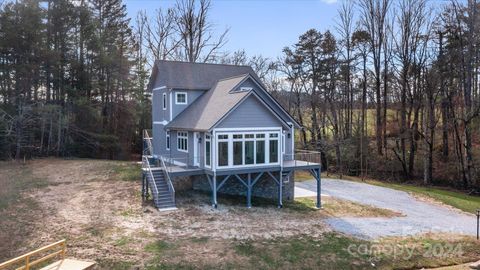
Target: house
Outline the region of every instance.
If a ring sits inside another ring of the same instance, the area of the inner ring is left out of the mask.
[[[192,63],[172,61],[156,61],[147,90],[152,94],[152,137],[148,132],[144,132],[145,149],[143,159],[143,195],[147,195],[150,188],[156,206],[161,209],[175,208],[175,190],[182,188],[192,188],[211,192],[213,206],[217,207],[217,193],[243,195],[247,196],[247,206],[251,207],[252,196],[271,198],[278,200],[278,206],[282,207],[283,200],[293,200],[294,192],[294,170],[308,170],[317,181],[317,190],[320,191],[320,157],[317,152],[305,151],[295,151],[295,130],[301,128],[292,116],[272,97],[251,67],[219,64]],[[317,196],[317,206],[320,207],[320,196]]]

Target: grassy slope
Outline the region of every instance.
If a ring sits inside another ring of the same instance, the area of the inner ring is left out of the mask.
[[[405,191],[415,195],[425,196],[454,207],[466,212],[472,213],[476,213],[476,209],[480,209],[480,197],[468,195],[460,192],[448,190],[436,187],[415,186],[413,185],[393,183],[387,182],[383,182],[375,180],[368,179],[364,182],[371,184],[384,187]],[[353,177],[348,177],[347,181],[348,180],[361,181],[360,179]]]

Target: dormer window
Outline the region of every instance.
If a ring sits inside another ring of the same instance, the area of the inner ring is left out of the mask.
[[[183,105],[187,104],[187,93],[185,92],[177,92],[176,95],[176,104],[179,105]]]

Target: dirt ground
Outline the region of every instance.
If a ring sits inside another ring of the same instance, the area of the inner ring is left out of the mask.
[[[274,205],[246,209],[243,203],[220,202],[218,209],[211,209],[208,195],[191,192],[178,194],[177,203],[179,210],[163,213],[156,210],[148,203],[143,203],[140,194],[140,181],[120,181],[112,167],[118,166],[115,161],[43,159],[29,162],[25,165],[18,165],[20,170],[28,168],[34,179],[40,179],[47,182],[46,187],[35,188],[23,194],[23,202],[19,201],[17,206],[4,209],[4,217],[11,217],[0,221],[3,227],[10,228],[2,238],[16,238],[3,242],[13,245],[0,250],[0,259],[4,259],[58,240],[64,238],[68,241],[68,255],[84,259],[130,261],[141,264],[150,254],[143,249],[148,243],[160,239],[164,241],[176,241],[207,238],[212,241],[217,241],[219,250],[228,242],[224,240],[269,239],[309,234],[313,237],[319,237],[328,230],[322,221],[321,214],[313,213],[306,214],[286,209],[277,209]],[[198,253],[212,253],[201,248],[187,252],[186,256],[197,257]],[[20,221],[25,226],[17,226]]]
[[[325,197],[323,211],[313,209],[314,201],[310,199],[303,199],[279,209],[272,203],[252,199],[255,206],[248,210],[245,206],[245,198],[220,197],[218,209],[211,208],[209,195],[192,191],[176,193],[178,211],[158,212],[149,201],[143,202],[141,196],[140,167],[131,162],[88,160],[39,159],[22,164],[11,162],[0,162],[0,262],[62,239],[67,239],[67,257],[96,261],[99,265],[98,269],[218,269],[249,269],[253,268],[270,269],[295,269],[323,265],[327,268],[350,268],[353,264],[358,268],[369,267],[370,263],[368,257],[353,257],[345,251],[350,243],[360,244],[359,240],[334,233],[323,221],[330,216],[399,216],[395,212]],[[477,246],[470,244],[470,255],[454,262],[466,262],[476,255]],[[385,266],[395,261],[387,258]],[[443,265],[429,261],[427,265]]]

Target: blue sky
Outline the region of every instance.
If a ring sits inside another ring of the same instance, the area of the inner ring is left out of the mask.
[[[228,42],[224,49],[230,52],[244,48],[248,55],[260,54],[266,57],[275,58],[280,55],[283,47],[294,44],[297,40],[299,35],[311,28],[315,28],[323,31],[334,28],[338,5],[337,0],[212,0],[212,7],[209,19],[215,24],[216,28],[220,32],[229,26]],[[150,15],[158,7],[168,7],[174,5],[175,1],[171,0],[125,0],[130,16],[134,18],[139,10],[145,9]]]

